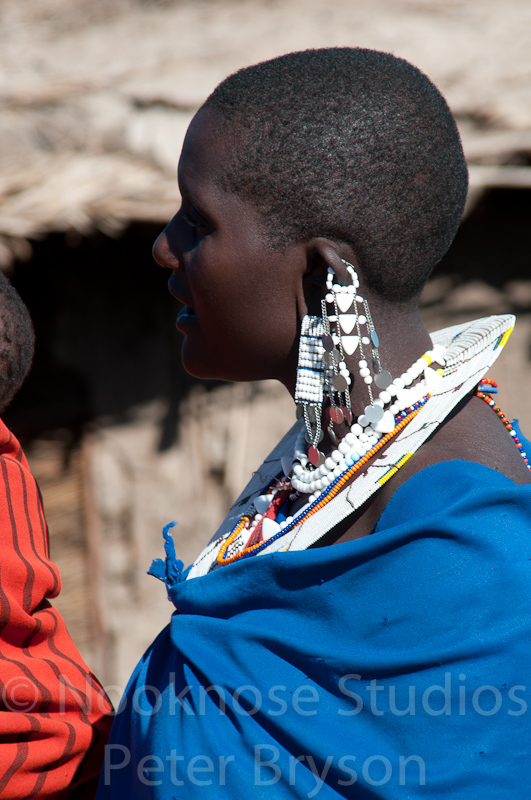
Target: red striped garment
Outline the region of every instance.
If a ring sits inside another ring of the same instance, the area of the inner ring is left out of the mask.
[[[110,702],[101,686],[85,664],[71,639],[61,616],[48,600],[58,595],[61,587],[58,569],[49,559],[49,541],[40,492],[18,441],[0,419],[0,785],[0,797],[4,800],[19,798],[94,798],[105,745],[112,721]]]

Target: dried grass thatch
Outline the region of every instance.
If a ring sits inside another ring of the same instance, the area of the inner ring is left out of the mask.
[[[434,78],[448,98],[459,122],[471,170],[471,204],[489,186],[531,187],[531,45],[531,7],[526,0],[467,0],[338,0],[332,5],[325,0],[226,0],[167,2],[128,0],[0,0],[0,142],[0,265],[29,254],[28,240],[52,231],[76,230],[84,234],[96,227],[112,234],[130,220],[166,220],[178,202],[174,173],[182,139],[191,115],[219,80],[240,66],[290,50],[323,45],[359,45],[388,50],[412,60]]]

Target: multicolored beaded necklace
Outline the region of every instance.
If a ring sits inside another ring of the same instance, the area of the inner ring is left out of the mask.
[[[496,392],[494,384],[483,377],[502,352],[513,329],[515,318],[511,315],[495,315],[442,329],[431,334],[433,347],[443,347],[445,363],[438,385],[425,387],[425,397],[411,398],[410,407],[418,400],[418,408],[406,407],[391,409],[394,416],[394,429],[386,432],[363,453],[358,453],[365,463],[340,463],[341,471],[330,470],[330,483],[308,497],[307,505],[291,516],[288,502],[282,507],[283,498],[294,501],[292,474],[287,472],[295,462],[290,455],[296,451],[302,425],[298,423],[289,431],[255,473],[214,536],[198,557],[187,574],[187,580],[206,575],[212,569],[262,553],[277,553],[307,549],[320,540],[325,533],[360,507],[403,466],[442,423],[462,399],[479,389],[481,395]],[[507,428],[527,466],[528,462],[516,432],[493,401],[488,398],[488,402]],[[274,464],[273,473],[279,477],[262,482],[262,470],[271,473]],[[396,412],[403,410],[405,417],[401,420]]]
[[[426,403],[431,395],[427,396],[410,408],[403,411],[395,418],[396,425],[393,431],[384,436],[358,461],[330,483],[312,503],[306,507],[278,532],[264,541],[256,541],[252,534],[245,548],[231,552],[235,540],[250,521],[250,517],[246,515],[241,517],[222,546],[217,556],[217,563],[221,565],[229,564],[243,558],[247,558],[258,554],[272,543],[299,525],[326,505],[365,464],[415,417]],[[277,493],[270,506],[273,513],[287,500],[293,488],[284,488],[283,483],[280,478],[275,478],[268,487],[268,491],[275,489]],[[400,463],[396,464],[395,475],[398,470],[409,459],[405,458]]]
[[[519,439],[511,423],[491,397],[487,395],[498,393],[498,385],[494,380],[488,379],[483,379],[480,383],[475,394],[482,399],[490,406],[500,419],[511,436],[527,467],[531,472],[531,468],[526,452],[524,452],[523,445]]]
[[[305,508],[277,533],[264,541],[258,540],[252,535],[244,548],[231,554],[232,546],[238,536],[252,518],[246,515],[241,518],[231,532],[218,553],[217,562],[224,565],[259,554],[274,541],[288,533],[326,505],[365,464],[415,417],[431,396],[427,395],[423,400],[417,403],[413,407],[402,412],[396,419],[397,424],[394,430],[383,437],[364,457],[338,477],[323,491],[315,501]],[[531,471],[527,455],[511,423],[488,394],[498,393],[498,384],[492,379],[482,379],[477,388],[476,395],[490,406],[500,419],[510,434],[527,467]],[[292,489],[279,478],[275,478],[268,487],[268,491],[277,490],[275,499],[271,504],[271,508],[274,513],[287,501]],[[409,459],[405,458],[397,463],[393,475]]]

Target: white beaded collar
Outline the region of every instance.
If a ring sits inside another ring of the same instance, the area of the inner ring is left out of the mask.
[[[396,465],[404,462],[421,446],[465,395],[474,388],[500,354],[514,326],[515,318],[511,315],[500,315],[481,319],[443,329],[431,334],[432,344],[446,347],[444,376],[428,402],[372,465],[326,505],[284,536],[277,539],[261,552],[268,553],[279,551],[307,549],[341,521],[363,505],[397,470]],[[260,467],[230,510],[214,537],[191,567],[187,579],[205,575],[216,561],[219,550],[241,516],[253,508],[253,500],[261,494],[273,476],[281,473],[281,457],[292,457],[295,440],[303,422],[297,421]]]

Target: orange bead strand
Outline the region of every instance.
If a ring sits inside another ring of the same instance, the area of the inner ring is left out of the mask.
[[[343,474],[326,495],[314,505],[273,537],[265,542],[259,542],[243,549],[232,556],[226,558],[225,554],[250,519],[246,516],[240,519],[238,523],[220,549],[217,558],[218,563],[224,565],[232,563],[242,558],[250,555],[259,548],[264,549],[276,538],[294,528],[300,524],[326,505],[330,500],[334,498],[343,487],[366,463],[416,416],[422,409],[418,408],[406,417],[389,433],[383,436],[373,448]]]

